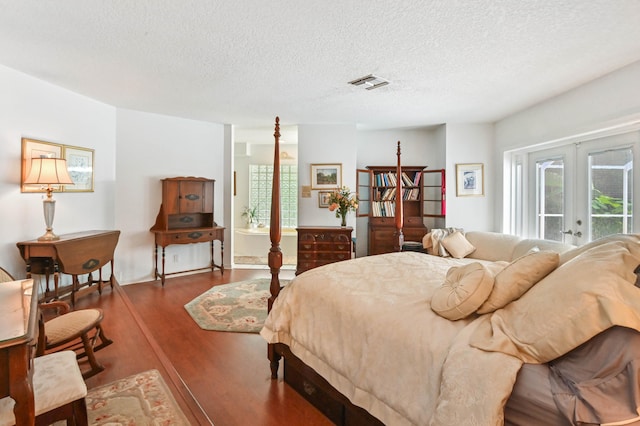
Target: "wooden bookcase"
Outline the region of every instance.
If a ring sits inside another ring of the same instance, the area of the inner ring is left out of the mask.
[[[405,241],[421,241],[423,236],[427,233],[427,229],[423,222],[423,193],[422,182],[425,166],[405,166],[401,168],[403,183],[403,195],[396,194],[396,166],[367,166],[366,170],[357,170],[357,188],[359,200],[358,216],[368,216],[368,255],[387,253],[394,250],[394,236],[395,230],[394,207],[396,202],[401,199],[403,204],[404,220],[403,232]]]

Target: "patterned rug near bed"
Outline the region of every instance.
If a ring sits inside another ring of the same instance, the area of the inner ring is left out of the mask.
[[[142,425],[185,426],[190,424],[178,405],[159,372],[155,370],[150,370],[89,390],[86,399],[89,425],[95,426],[102,425]],[[66,424],[64,421],[53,424],[57,426]]]
[[[267,315],[267,301],[270,295],[269,289],[270,283],[270,278],[256,279],[215,286],[186,304],[185,308],[190,315],[201,328],[207,330],[236,332],[257,333],[261,330]],[[281,280],[281,285],[285,285],[289,280]]]

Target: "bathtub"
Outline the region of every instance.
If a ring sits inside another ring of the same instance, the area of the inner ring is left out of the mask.
[[[236,228],[234,233],[235,235],[234,256],[267,257],[269,251],[271,247],[270,234],[269,236],[270,228],[266,227],[260,228]],[[283,228],[281,232],[281,238],[280,247],[284,257],[293,258],[297,257],[297,231],[292,228]]]

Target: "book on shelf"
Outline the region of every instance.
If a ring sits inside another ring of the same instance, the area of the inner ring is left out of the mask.
[[[372,203],[372,211],[374,217],[395,217],[395,203],[392,201],[377,201]]]
[[[402,175],[403,185],[408,186],[414,186],[414,180],[410,178],[408,174],[406,172],[402,172]]]
[[[381,173],[375,173],[374,178],[376,186],[386,186],[390,187],[398,185],[397,184],[397,182],[395,173],[390,173],[392,172],[386,173]]]

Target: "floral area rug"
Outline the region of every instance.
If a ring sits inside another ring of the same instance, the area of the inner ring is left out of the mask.
[[[89,425],[116,426],[126,425],[147,426],[185,426],[190,424],[178,405],[166,384],[157,370],[150,370],[89,390],[85,399],[87,407],[88,421]],[[64,425],[65,421],[55,423],[55,426]]]
[[[256,279],[215,286],[186,304],[185,308],[190,315],[201,328],[207,330],[254,333],[258,333],[261,329],[267,316],[267,301],[270,296],[269,288],[270,284],[270,278]],[[281,285],[285,285],[289,280],[281,280]]]

